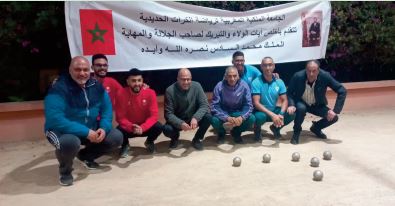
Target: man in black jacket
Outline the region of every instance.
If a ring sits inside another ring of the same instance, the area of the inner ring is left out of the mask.
[[[310,46],[319,46],[320,38],[320,24],[317,19],[317,17],[314,17],[314,21],[311,25],[309,30],[310,36],[309,34]]]
[[[312,60],[306,63],[306,69],[295,73],[290,82],[288,89],[288,101],[289,105],[288,110],[289,114],[296,114],[294,122],[294,133],[290,143],[295,144],[299,144],[299,138],[302,128],[301,126],[305,118],[306,112],[322,117],[322,119],[316,122],[314,122],[310,129],[318,138],[327,139],[327,137],[321,130],[335,123],[338,119],[338,115],[342,110],[346,97],[347,90],[327,72],[322,70],[319,68],[320,64],[317,60]],[[337,97],[335,105],[333,109],[331,109],[327,106],[328,102],[326,96],[327,86],[337,93]]]

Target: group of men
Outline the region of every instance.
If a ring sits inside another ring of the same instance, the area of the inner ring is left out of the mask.
[[[161,133],[170,138],[169,148],[177,148],[181,131],[196,130],[191,145],[198,150],[202,150],[205,133],[211,124],[217,134],[217,144],[225,143],[226,132],[230,132],[235,144],[243,144],[241,133],[253,127],[255,141],[262,141],[261,126],[266,122],[274,122],[269,127],[276,139],[281,138],[280,129],[294,120],[294,132],[291,140],[291,144],[298,144],[306,111],[323,118],[309,129],[319,138],[326,139],[323,129],[336,122],[344,104],[346,93],[346,89],[328,73],[319,69],[319,62],[314,60],[308,62],[304,71],[297,72],[291,80],[287,91],[284,82],[274,73],[275,63],[271,57],[263,58],[260,67],[261,71],[250,65],[245,65],[244,53],[238,51],[233,54],[232,61],[233,66],[226,68],[223,80],[215,86],[210,105],[201,85],[192,79],[190,70],[182,67],[178,72],[177,81],[166,89],[164,109],[165,124],[163,126],[158,120],[158,108],[155,91],[144,83],[143,72],[136,68],[131,69],[128,73],[126,82],[127,86],[123,88],[117,81],[107,76],[109,66],[107,57],[102,54],[92,55],[92,67],[87,59],[81,56],[74,57],[71,61],[68,74],[61,76],[51,87],[44,101],[45,107],[45,131],[47,139],[55,148],[55,153],[59,163],[60,185],[73,185],[73,160],[76,156],[88,169],[97,169],[101,166],[94,160],[105,153],[118,149],[121,145],[120,156],[125,158],[129,152],[129,137],[148,136],[144,144],[150,153],[155,153],[155,141]],[[334,110],[327,106],[326,92],[328,86],[338,94]],[[116,128],[112,127],[113,110],[118,124]],[[93,77],[89,72],[93,69]],[[80,150],[81,144],[86,146]]]

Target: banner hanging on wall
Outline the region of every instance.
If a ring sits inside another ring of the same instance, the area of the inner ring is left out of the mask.
[[[174,2],[113,2],[65,1],[65,9],[66,27],[71,56],[82,55],[90,59],[93,54],[102,53],[107,56],[111,67],[111,71],[127,71],[131,68],[136,67],[142,70],[154,70],[167,69],[222,66],[231,65],[231,55],[236,51],[241,51],[245,54],[246,64],[259,64],[263,57],[270,56],[278,63],[310,60],[324,58],[329,34],[331,11],[330,3],[326,1],[296,2],[243,12],[234,12]]]

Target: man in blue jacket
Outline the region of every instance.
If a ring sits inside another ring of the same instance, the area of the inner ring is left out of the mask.
[[[293,126],[294,133],[290,143],[294,144],[298,144],[303,122],[307,111],[308,112],[323,118],[320,121],[314,122],[310,129],[318,138],[327,139],[327,136],[322,131],[322,130],[338,121],[338,117],[343,107],[346,97],[347,90],[327,72],[322,70],[319,68],[320,64],[317,60],[312,60],[306,63],[306,69],[298,72],[291,78],[288,90],[288,100],[289,104],[288,113],[292,114],[295,113],[294,128]],[[334,108],[332,109],[327,106],[328,102],[326,97],[327,87],[329,87],[338,94]]]
[[[214,89],[211,106],[211,110],[213,115],[212,120],[212,126],[217,132],[218,136],[217,143],[220,144],[224,143],[225,131],[224,125],[225,126],[230,129],[235,143],[240,144],[244,142],[241,137],[241,133],[245,131],[254,124],[256,118],[252,114],[253,107],[251,97],[251,93],[248,85],[245,81],[241,81],[236,67],[232,66],[226,69],[223,81],[219,82]]]
[[[72,167],[74,157],[78,157],[88,169],[99,169],[99,164],[93,161],[105,153],[117,148],[121,145],[123,139],[122,134],[118,129],[112,129],[112,111],[111,100],[101,84],[94,79],[90,77],[90,67],[89,62],[85,57],[77,56],[72,59],[69,68],[69,74],[61,76],[53,85],[50,89],[44,101],[45,111],[45,134],[50,143],[56,148],[55,153],[59,162],[60,184],[64,186],[68,186],[73,184]],[[85,148],[80,150],[80,144],[85,145]]]

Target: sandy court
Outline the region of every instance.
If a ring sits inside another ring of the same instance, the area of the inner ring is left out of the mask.
[[[32,142],[23,142],[2,144],[0,150],[0,201],[2,205],[88,205],[395,205],[395,153],[394,149],[395,107],[387,109],[372,110],[368,111],[344,112],[339,122],[326,130],[330,140],[322,141],[314,138],[308,130],[314,117],[308,116],[303,126],[304,131],[301,136],[301,144],[294,146],[289,143],[291,127],[287,126],[282,132],[283,138],[277,145],[268,131],[268,125],[263,125],[265,140],[260,144],[251,142],[252,132],[246,132],[245,139],[247,144],[234,146],[229,136],[227,143],[219,146],[215,142],[216,138],[211,131],[206,134],[205,151],[195,151],[190,145],[191,133],[182,133],[181,145],[174,151],[167,150],[169,140],[161,135],[157,144],[157,153],[153,155],[147,154],[143,146],[144,138],[131,139],[132,152],[130,157],[118,160],[115,156],[104,156],[98,161],[109,167],[99,172],[89,172],[75,159],[74,166],[75,184],[70,187],[63,187],[58,184],[57,162],[54,156],[53,149],[45,140]],[[320,158],[320,168],[325,174],[322,182],[312,181],[313,168],[309,166],[310,158],[314,156]],[[333,155],[332,161],[322,161],[322,152],[329,149]],[[242,158],[241,167],[232,167],[232,160],[236,155]],[[262,156],[265,152],[272,156],[271,164],[262,164]],[[301,154],[301,162],[291,162],[291,154],[296,151]]]

